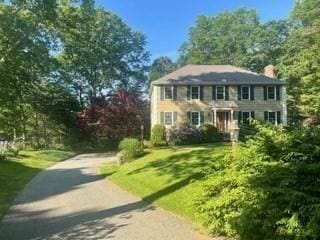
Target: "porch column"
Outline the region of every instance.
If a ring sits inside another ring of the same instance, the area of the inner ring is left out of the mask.
[[[217,114],[216,116],[217,112],[215,108],[213,111],[214,112],[213,117],[213,124],[216,128],[217,125],[216,122]]]
[[[233,128],[235,124],[234,123],[234,118],[233,120],[234,115],[234,111],[235,110],[231,109],[230,123],[230,127]]]

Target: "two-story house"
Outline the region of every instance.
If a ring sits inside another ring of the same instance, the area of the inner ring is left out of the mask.
[[[277,125],[287,125],[286,90],[285,83],[275,78],[272,65],[266,66],[264,75],[245,70],[240,68],[228,65],[187,65],[153,82],[151,86],[151,126],[158,124],[162,124],[166,126],[171,126],[186,121],[194,125],[200,125],[204,123],[209,123],[215,125],[221,133],[228,134],[232,129],[237,128],[239,124],[248,122],[250,117],[251,118],[267,121]]]

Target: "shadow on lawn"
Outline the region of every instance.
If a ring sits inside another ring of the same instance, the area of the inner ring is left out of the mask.
[[[228,151],[227,150],[217,153],[212,148],[208,148],[204,149],[192,150],[187,152],[181,153],[177,153],[161,159],[157,159],[148,163],[144,166],[140,168],[133,170],[127,174],[132,175],[142,173],[151,169],[155,169],[158,175],[170,175],[170,181],[174,179],[185,178],[191,176],[195,174],[218,170],[223,163],[223,159],[225,155]]]

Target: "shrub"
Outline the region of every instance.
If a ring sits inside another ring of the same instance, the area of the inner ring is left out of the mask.
[[[175,126],[168,128],[166,133],[169,144],[176,145],[181,145],[196,144],[201,142],[201,137],[200,132],[196,127],[189,125],[184,124],[186,125]]]
[[[123,154],[123,156],[126,160],[130,160],[139,156],[142,152],[143,151],[141,143],[138,139],[134,138],[125,138],[120,142],[119,146],[119,150],[121,150]]]
[[[320,138],[319,130],[302,129],[291,132],[272,126],[266,126],[256,125],[258,132],[242,146],[238,146],[236,150],[225,158],[225,167],[209,176],[208,180],[203,186],[202,191],[195,202],[197,211],[211,233],[226,235],[245,240],[254,239],[278,239],[287,240],[316,239],[320,236],[320,191],[319,186],[320,164],[320,146],[318,145]]]
[[[216,142],[221,141],[221,137],[219,133],[218,132],[217,128],[210,124],[204,124],[199,127],[199,129],[201,137],[201,142],[205,143]]]
[[[18,147],[16,146],[13,146],[9,147],[7,151],[9,151],[7,152],[14,156],[18,156],[19,155],[19,151],[20,151]]]
[[[166,130],[165,126],[164,126],[160,124],[156,124],[152,129],[151,140],[152,145],[156,146],[160,146],[168,144],[167,143],[165,138]]]
[[[7,151],[5,148],[0,148],[0,160],[6,160],[8,152]]]

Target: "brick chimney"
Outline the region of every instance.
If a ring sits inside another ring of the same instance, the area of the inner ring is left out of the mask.
[[[273,65],[269,65],[265,67],[264,70],[264,75],[268,77],[275,78],[276,78],[275,70]]]

